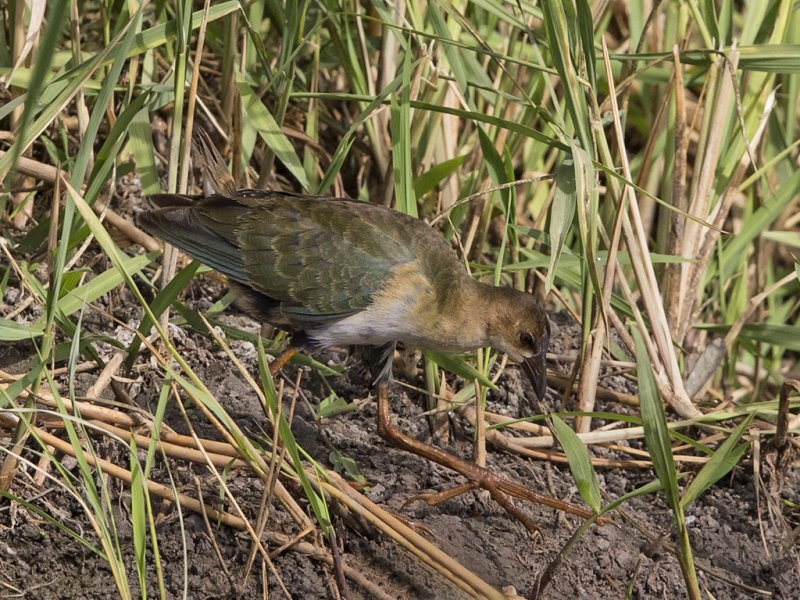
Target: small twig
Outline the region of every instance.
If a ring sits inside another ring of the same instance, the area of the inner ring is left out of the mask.
[[[339,551],[338,542],[334,528],[328,522],[329,540],[330,551],[333,559],[334,570],[336,583],[339,593],[344,600],[350,600],[350,593],[345,576],[345,563]]]
[[[82,416],[128,427],[133,427],[139,423],[129,415],[115,409],[111,409],[86,402],[76,401],[76,405]],[[57,408],[58,404],[54,397],[47,391],[42,390],[34,396],[37,402],[51,408]],[[65,397],[61,399],[67,410],[73,410],[73,402],[68,398]],[[29,398],[30,391],[24,390],[20,392],[19,397],[23,399]],[[4,389],[8,386],[4,384],[0,384],[0,389]]]
[[[596,394],[598,399],[606,400],[616,402],[628,406],[639,407],[639,400],[637,396],[603,388],[598,388]],[[556,386],[562,389],[567,389],[571,382],[568,378],[548,371],[547,377],[548,384],[552,386]],[[574,386],[570,389],[574,390]]]
[[[103,392],[111,382],[113,377],[116,373],[126,356],[121,352],[116,352],[106,364],[102,371],[94,382],[87,391],[86,395],[89,397],[100,398]]]
[[[173,488],[148,480],[145,484],[149,493],[168,500],[173,501],[177,499],[181,506],[195,512],[207,511],[210,517],[228,526],[241,530],[246,529],[244,520],[232,514],[219,511],[211,507],[200,507],[201,502],[177,491]],[[129,484],[133,481],[131,472],[104,459],[97,458],[91,453],[84,453],[84,458],[90,466],[94,466],[103,472]],[[30,425],[31,431],[45,443],[68,455],[75,457],[75,451],[71,444],[37,427]]]
[[[792,389],[796,392],[800,393],[800,381],[796,380],[785,380],[781,387],[776,424],[776,432],[772,442],[772,447],[781,452],[785,450],[789,444],[788,442],[789,420],[789,400]]]
[[[487,439],[494,447],[507,452],[530,458],[562,464],[568,464],[567,457],[562,453],[553,450],[527,447],[531,438],[511,438],[496,430],[488,430]],[[653,466],[650,460],[619,460],[592,458],[592,465],[602,467],[625,468],[648,468]],[[474,407],[467,405],[457,411],[470,422],[474,422],[475,414]]]

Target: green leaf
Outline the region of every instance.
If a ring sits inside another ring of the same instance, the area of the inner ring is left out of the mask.
[[[800,187],[800,170],[796,170],[788,180],[781,182],[780,186],[774,194],[769,196],[747,219],[742,220],[742,229],[724,246],[720,260],[721,280],[726,281],[731,278],[739,260],[740,255],[752,249],[755,238],[763,233],[783,212],[786,208],[796,197],[797,191]]]
[[[156,164],[148,110],[141,110],[132,117],[127,133],[129,137],[128,147],[133,157],[141,182],[143,193],[148,194],[158,193],[161,189]]]
[[[414,193],[416,198],[420,198],[431,190],[443,180],[448,177],[458,169],[467,157],[468,155],[464,154],[437,164],[414,179]]]
[[[587,0],[576,0],[576,8],[577,26],[584,58],[586,71],[586,76],[589,82],[589,87],[594,90],[597,90],[595,60],[595,56],[593,22],[593,16]]]
[[[11,341],[30,340],[43,334],[44,323],[38,322],[33,325],[17,323],[8,319],[0,318],[0,341]]]
[[[430,21],[436,34],[443,40],[442,47],[446,58],[459,89],[464,96],[468,104],[472,109],[471,91],[467,78],[467,69],[462,61],[459,48],[453,44],[448,42],[453,39],[449,28],[440,10],[440,6],[446,10],[447,6],[438,0],[433,2],[428,3],[427,17]]]
[[[29,84],[29,94],[26,94],[25,106],[15,134],[16,141],[11,147],[10,151],[0,160],[0,180],[4,180],[7,172],[33,140],[39,135],[38,126],[34,127],[35,134],[28,137],[28,128],[39,105],[41,91],[52,67],[51,60],[60,37],[59,33],[65,17],[68,13],[68,2],[55,2],[49,4],[45,28],[39,42],[37,50],[31,56],[35,61]],[[61,107],[53,108],[53,116],[59,111]],[[18,5],[17,10],[25,11],[23,5]]]
[[[738,464],[744,454],[751,447],[749,442],[735,446],[754,417],[756,413],[752,412],[745,418],[720,446],[703,467],[685,491],[681,499],[681,504],[684,509],[688,506],[707,489],[717,481],[726,475],[732,468]]]
[[[320,419],[328,418],[356,410],[358,406],[353,402],[349,402],[335,393],[335,392],[331,392],[326,398],[321,401],[317,407],[317,414]]]
[[[146,589],[147,553],[147,503],[145,497],[146,485],[143,479],[140,465],[137,459],[137,445],[133,436],[131,436],[129,453],[131,478],[130,489],[130,520],[133,536],[134,554],[139,583],[142,589]]]
[[[135,37],[133,45],[129,50],[127,56],[131,58],[164,44],[178,35],[178,25],[176,20],[171,20],[166,23],[157,25],[148,29]],[[212,4],[206,14],[206,19],[208,23],[212,22],[225,16],[230,13],[241,9],[241,3],[237,0],[230,0],[217,4]],[[200,10],[193,12],[191,19],[191,28],[196,29],[200,27],[204,11]]]
[[[456,356],[422,349],[421,351],[423,355],[428,357],[444,369],[462,377],[468,381],[472,381],[477,379],[482,386],[492,389],[497,389],[488,378],[461,358]]]
[[[647,448],[654,466],[656,473],[664,488],[669,506],[676,511],[680,510],[680,501],[677,483],[677,477],[666,418],[646,348],[638,328],[633,328],[633,335],[636,346],[637,377],[639,389],[640,406]]]
[[[559,261],[561,257],[564,242],[571,229],[575,214],[576,203],[580,201],[577,195],[575,164],[572,157],[568,156],[562,161],[557,170],[555,178],[555,190],[551,206],[549,224],[549,231],[552,248],[545,284],[545,293],[549,292],[553,284]]]
[[[747,340],[769,344],[795,351],[800,351],[800,327],[792,325],[788,325],[761,323],[748,323],[743,326],[737,339]],[[694,328],[723,333],[725,333],[730,330],[730,326],[723,325],[701,324],[695,324]]]
[[[366,483],[366,479],[360,471],[355,460],[343,454],[337,450],[334,450],[329,453],[329,460],[333,466],[335,471],[340,474],[345,473],[354,480],[361,483]]]
[[[64,315],[70,315],[81,309],[84,305],[94,301],[119,285],[126,279],[119,269],[113,268],[102,273],[81,286],[65,294],[57,303],[58,310]],[[153,259],[156,253],[130,257],[123,255],[120,267],[130,275],[138,273]],[[40,317],[37,325],[44,322],[44,317]]]
[[[291,143],[282,131],[280,126],[275,120],[272,115],[244,78],[237,71],[237,83],[242,102],[243,108],[246,114],[250,125],[254,127],[270,149],[298,181],[305,192],[310,192],[311,187],[302,164]]]
[[[91,272],[89,269],[84,268],[74,271],[67,272],[63,274],[60,292],[60,296],[62,299],[64,295],[75,289],[84,273]]]
[[[403,61],[402,80],[402,86],[399,98],[393,94],[390,99],[390,124],[392,147],[392,156],[396,202],[397,211],[416,217],[418,216],[417,203],[417,198],[414,192],[410,128],[410,92],[411,54],[407,52]]]
[[[591,459],[586,447],[573,430],[557,415],[552,415],[553,425],[560,444],[568,459],[570,469],[580,494],[589,507],[596,513],[601,510],[601,495],[595,471],[591,463]]]

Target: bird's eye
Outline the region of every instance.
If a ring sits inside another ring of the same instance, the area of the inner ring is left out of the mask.
[[[529,332],[525,331],[521,331],[519,334],[519,340],[522,345],[528,347],[533,347],[533,337]]]

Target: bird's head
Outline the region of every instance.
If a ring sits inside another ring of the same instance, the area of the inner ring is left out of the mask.
[[[533,295],[505,288],[494,288],[498,293],[496,315],[489,320],[491,344],[495,349],[505,352],[514,361],[519,363],[531,382],[537,397],[543,400],[546,388],[546,355],[549,345],[550,325],[545,311]]]

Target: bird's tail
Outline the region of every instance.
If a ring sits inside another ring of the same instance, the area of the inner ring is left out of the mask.
[[[228,197],[234,196],[237,190],[235,182],[224,160],[208,135],[204,130],[199,130],[193,138],[193,147],[196,155],[202,163],[205,175],[204,193],[208,196],[218,194]]]

